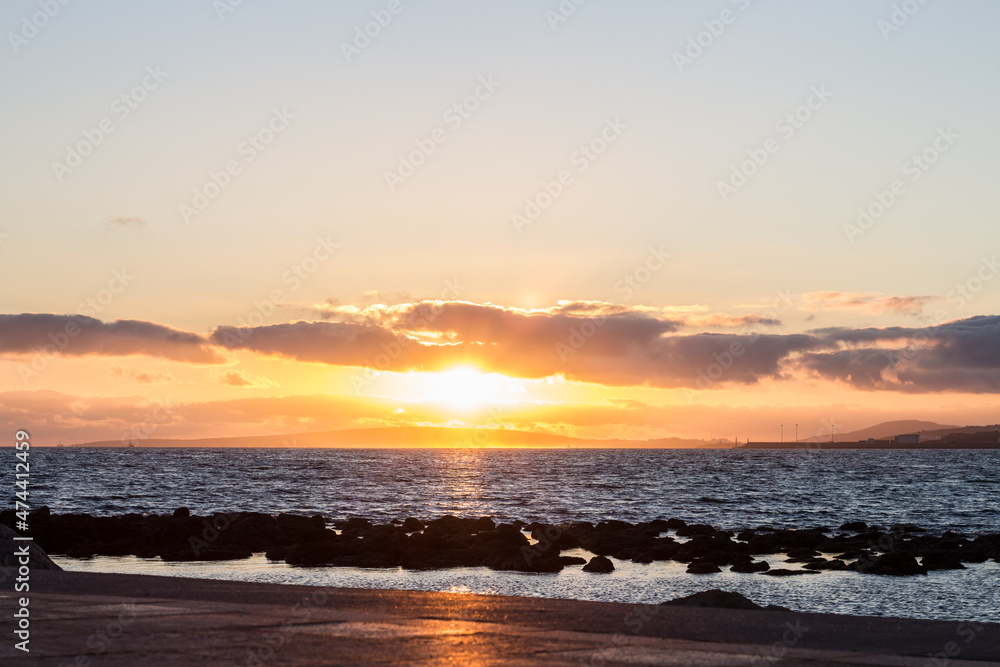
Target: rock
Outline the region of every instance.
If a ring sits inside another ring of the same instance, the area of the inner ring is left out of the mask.
[[[919,526],[911,523],[898,523],[890,526],[889,533],[906,533],[925,532],[925,530]]]
[[[662,605],[673,606],[704,607],[734,609],[759,610],[764,609],[741,594],[734,592],[729,592],[718,589],[713,589],[659,603]]]
[[[765,561],[749,561],[735,564],[730,567],[730,572],[744,573],[767,572],[770,568],[769,564]]]
[[[474,532],[478,532],[494,530],[496,526],[493,520],[489,517],[481,517],[473,522],[471,527]]]
[[[670,518],[664,523],[665,527],[669,530],[673,529],[674,530],[685,527],[687,524],[683,520],[675,518]]]
[[[718,573],[722,571],[716,563],[709,561],[695,561],[690,564],[687,569],[686,572],[690,574],[701,574]]]
[[[412,517],[409,517],[403,521],[401,528],[404,532],[409,533],[422,531],[424,527],[423,523],[417,519]]]
[[[704,524],[690,524],[677,529],[676,534],[682,537],[690,537],[702,535],[710,536],[715,534],[716,530],[712,526]]]
[[[874,560],[864,559],[857,561],[857,571],[862,573],[895,576],[907,576],[921,574],[926,575],[928,570],[919,564],[913,554],[902,551],[891,551],[878,556]]]
[[[190,514],[189,508],[185,507],[178,507],[173,511],[172,518],[177,519],[184,519],[189,518]]]
[[[0,524],[0,566],[17,568],[21,565],[19,556],[15,555],[15,550],[27,545],[29,561],[27,565],[30,569],[45,570],[62,570],[62,568],[52,561],[41,547],[33,542],[23,541],[14,541],[14,537],[20,536],[17,532],[5,525]]]
[[[921,560],[921,566],[927,570],[960,569],[966,569],[962,563],[958,554],[944,551],[934,551],[924,555]]]
[[[611,573],[615,568],[611,560],[603,556],[595,556],[583,567],[583,571],[597,573]]]
[[[571,556],[561,556],[557,559],[563,566],[569,565],[586,564],[587,562],[586,558]]]
[[[839,528],[839,530],[853,532],[857,533],[862,532],[868,529],[868,525],[863,521],[852,521],[854,522],[843,523]]]
[[[778,568],[780,569],[772,569],[761,573],[765,575],[779,577],[794,576],[812,574],[819,574],[819,572],[812,570],[795,570]]]

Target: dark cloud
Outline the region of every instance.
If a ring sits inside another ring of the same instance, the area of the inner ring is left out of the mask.
[[[119,320],[109,323],[81,315],[33,314],[0,314],[0,354],[35,354],[75,356],[95,355],[112,356],[145,355],[199,364],[211,364],[225,362],[217,351],[204,337],[154,323],[134,320]]]

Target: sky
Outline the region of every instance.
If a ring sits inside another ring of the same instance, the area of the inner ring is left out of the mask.
[[[890,419],[926,419],[949,425],[994,424],[1000,381],[1000,279],[996,156],[1000,153],[1000,45],[994,37],[1000,6],[984,1],[705,2],[511,1],[266,2],[259,0],[70,3],[14,0],[0,8],[6,44],[0,48],[0,282],[0,429],[28,429],[39,444],[154,437],[201,437],[413,425],[482,426],[597,438],[778,438],[796,425],[804,437],[854,430]]]

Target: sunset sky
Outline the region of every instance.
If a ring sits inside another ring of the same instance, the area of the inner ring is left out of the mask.
[[[995,194],[1000,150],[1000,5],[986,1],[703,2],[508,0],[504,2],[295,2],[180,0],[161,3],[14,1],[2,5],[0,213],[0,428],[29,430],[37,444],[117,439],[142,424],[153,437],[208,437],[404,425],[488,426],[598,438],[778,438],[780,423],[806,437],[856,429],[889,419],[923,419],[956,425],[997,423],[1000,386],[1000,204]]]

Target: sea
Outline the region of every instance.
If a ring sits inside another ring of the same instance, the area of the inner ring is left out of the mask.
[[[762,526],[806,528],[860,520],[879,527],[908,522],[936,535],[951,529],[972,537],[981,533],[1000,533],[1000,450],[864,451],[855,450],[499,449],[208,449],[176,448],[92,449],[67,447],[31,449],[31,506],[47,505],[53,513],[86,512],[96,515],[169,512],[184,505],[194,514],[234,511],[322,514],[328,522],[359,516],[381,523],[413,516],[426,521],[443,515],[546,522],[620,520],[631,522],[675,518],[732,530]],[[653,604],[709,588],[737,591],[761,604],[777,604],[800,611],[971,621],[1000,621],[1000,563],[992,561],[915,577],[891,577],[842,572],[783,578],[725,572],[708,575],[688,575],[684,564],[616,562],[613,574],[589,574],[574,566],[555,574],[496,572],[482,567],[427,571],[292,566],[270,562],[259,553],[249,560],[166,564],[158,559],[97,557],[86,560],[55,558],[67,570],[104,571],[332,586],[388,588],[549,597]],[[773,556],[771,566],[794,567]],[[6,448],[9,467],[13,471],[13,448]],[[591,555],[579,550],[564,555]]]

